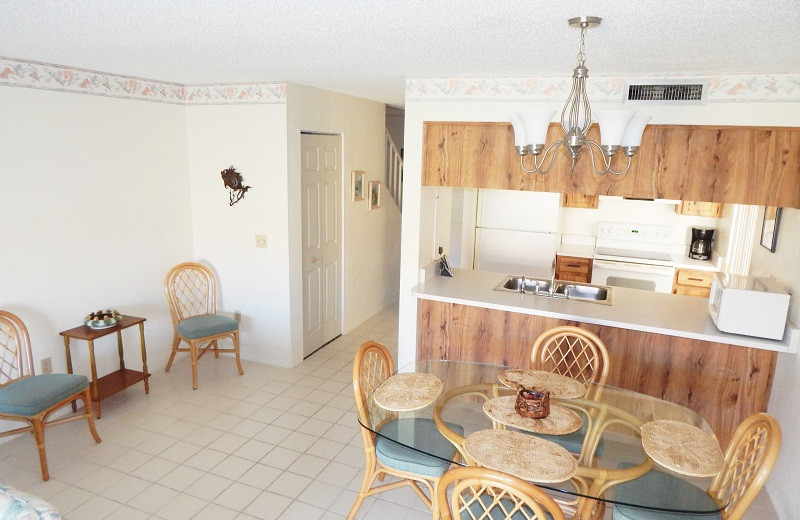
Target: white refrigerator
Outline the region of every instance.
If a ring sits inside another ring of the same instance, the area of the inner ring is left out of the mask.
[[[478,198],[474,268],[478,270],[537,276],[549,276],[552,262],[560,242],[559,222],[560,204],[560,193],[480,189],[478,194]]]

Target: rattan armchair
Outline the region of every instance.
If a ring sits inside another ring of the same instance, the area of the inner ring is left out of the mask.
[[[545,370],[567,376],[588,385],[586,399],[592,399],[600,390],[599,385],[604,385],[608,377],[609,365],[609,355],[605,346],[600,338],[587,330],[572,326],[560,326],[545,331],[536,339],[532,347],[530,357],[530,368],[536,370]]]
[[[440,434],[433,420],[421,418],[398,418],[396,413],[382,409],[370,399],[372,392],[386,379],[394,373],[394,365],[387,348],[377,341],[368,341],[361,345],[356,355],[353,370],[353,387],[365,453],[365,468],[358,496],[348,515],[347,520],[354,518],[367,496],[409,485],[432,511],[434,520],[439,520],[435,510],[435,485],[448,468],[455,454],[455,448]],[[415,433],[415,438],[423,439],[429,443],[428,453],[439,453],[439,457],[430,456],[375,434],[384,429],[407,429]],[[376,480],[383,480],[385,475],[400,477],[400,481],[374,486]],[[423,492],[420,484],[426,488],[428,495]],[[371,430],[363,425],[370,425]]]
[[[168,273],[164,283],[174,329],[172,351],[165,370],[168,373],[177,352],[189,352],[191,359],[193,389],[197,389],[197,362],[211,347],[215,355],[218,359],[220,352],[230,352],[234,353],[239,375],[244,374],[240,359],[239,336],[239,323],[232,318],[216,314],[216,281],[210,269],[200,263],[186,262],[173,267]],[[219,348],[217,341],[228,338],[232,343],[232,348]],[[185,342],[189,347],[180,347],[181,342]]]
[[[712,481],[707,493],[667,473],[653,470],[636,479],[616,486],[616,497],[623,502],[626,496],[642,493],[676,495],[684,499],[706,504],[709,510],[715,509],[715,504],[726,505],[718,516],[704,515],[698,516],[680,515],[681,520],[712,520],[716,518],[724,520],[740,520],[765,483],[777,459],[781,442],[781,430],[777,420],[765,413],[757,413],[747,418],[737,428],[726,450],[724,467]],[[670,520],[676,516],[616,504],[613,511],[615,520]]]
[[[95,428],[89,381],[86,376],[74,374],[50,374],[35,376],[32,355],[28,331],[21,319],[10,312],[0,311],[0,419],[4,420],[28,422],[28,426],[7,431],[0,432],[0,437],[29,431],[34,435],[38,448],[42,477],[44,481],[49,480],[49,474],[44,435],[46,426],[87,418],[90,433],[98,444],[101,440]],[[51,414],[76,400],[82,400],[84,411],[78,415],[70,415],[54,420],[47,420]]]

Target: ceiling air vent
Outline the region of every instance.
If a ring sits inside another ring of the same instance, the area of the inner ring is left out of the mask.
[[[639,104],[686,105],[696,104],[701,105],[706,104],[708,85],[708,80],[664,80],[648,81],[644,80],[640,82],[628,82],[625,94],[625,102]]]

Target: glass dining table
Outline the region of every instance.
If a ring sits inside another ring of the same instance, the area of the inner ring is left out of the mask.
[[[539,481],[535,475],[514,464],[496,468],[532,481],[555,497],[569,518],[584,520],[601,518],[606,505],[615,504],[648,510],[699,515],[716,513],[725,508],[726,503],[714,503],[716,507],[702,506],[679,495],[656,493],[616,498],[615,486],[656,470],[669,473],[705,491],[712,477],[699,478],[671,471],[656,463],[643,448],[641,427],[648,423],[673,421],[691,426],[713,435],[711,428],[699,414],[680,405],[642,394],[606,385],[589,384],[581,397],[550,397],[551,410],[581,419],[567,434],[560,432],[545,434],[535,429],[515,427],[513,416],[506,420],[494,414],[492,403],[515,399],[516,391],[501,382],[500,375],[511,367],[471,362],[430,360],[417,362],[399,369],[398,374],[427,374],[442,382],[425,402],[392,413],[392,418],[420,418],[434,420],[439,432],[456,447],[450,462],[461,465],[476,464],[490,466],[477,458],[479,432],[484,433],[488,430],[508,430],[515,439],[530,439],[530,446],[523,442],[526,457],[515,457],[521,460],[534,460],[544,439],[565,448],[575,460],[569,477],[555,483],[552,478]],[[375,424],[360,424],[377,435],[427,455],[442,458],[441,454],[430,452],[431,443],[402,428],[382,428],[387,422],[385,414],[366,413],[366,417],[375,418]],[[386,408],[386,389],[380,385],[368,397],[365,406]],[[503,460],[515,460],[513,454]],[[415,387],[404,391],[416,393]],[[535,436],[539,439],[519,435]]]

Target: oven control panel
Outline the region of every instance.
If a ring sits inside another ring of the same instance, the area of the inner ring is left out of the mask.
[[[608,240],[617,240],[642,244],[646,243],[653,244],[672,244],[674,236],[674,229],[668,226],[646,225],[622,223],[600,222],[597,239]]]

